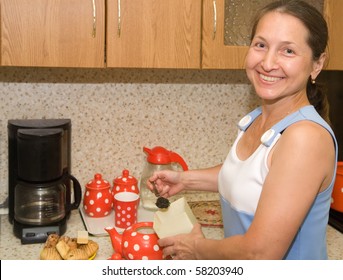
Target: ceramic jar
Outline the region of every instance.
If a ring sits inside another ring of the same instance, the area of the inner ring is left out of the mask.
[[[93,179],[89,181],[86,185],[83,202],[84,212],[89,216],[94,218],[107,216],[111,213],[113,206],[113,196],[111,192],[111,187],[108,181],[103,179],[101,174],[96,173]]]
[[[119,176],[113,180],[113,184],[112,193],[113,196],[118,193],[121,192],[133,192],[137,194],[139,194],[138,182],[136,178],[131,175],[130,175],[128,170],[124,169],[121,176]]]

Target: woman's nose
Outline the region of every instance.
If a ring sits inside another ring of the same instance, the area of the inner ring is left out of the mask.
[[[270,71],[275,69],[278,68],[278,58],[276,53],[271,51],[267,51],[265,55],[262,60],[261,65],[265,71]]]

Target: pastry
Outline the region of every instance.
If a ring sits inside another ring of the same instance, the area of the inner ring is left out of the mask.
[[[67,258],[68,251],[69,253],[70,248],[67,243],[69,241],[65,239],[67,238],[60,238],[60,239],[56,245],[56,248],[58,252],[64,260],[65,259]]]
[[[97,251],[99,247],[97,243],[91,240],[89,240],[87,244],[85,244],[79,245],[79,248],[86,252],[87,256],[87,259],[93,256]]]
[[[58,252],[56,248],[56,244],[58,243],[59,237],[57,234],[50,234],[47,239],[44,246],[43,250],[41,251],[40,258],[42,260],[62,260],[62,258],[60,254]]]
[[[62,260],[62,259],[61,255],[60,255],[55,247],[53,248],[43,248],[42,252],[41,250],[40,259],[43,260]]]
[[[44,247],[40,254],[40,259],[43,260],[85,260],[94,258],[96,253],[100,246],[95,242],[89,239],[86,244],[78,244],[77,238],[71,238],[67,236],[61,236],[61,237],[56,234],[50,234],[45,242]],[[81,242],[85,242],[84,238]]]
[[[80,248],[78,248],[69,251],[64,259],[67,260],[88,260],[89,257],[88,256],[86,251]]]

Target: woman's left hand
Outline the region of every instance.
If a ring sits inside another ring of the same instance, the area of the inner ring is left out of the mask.
[[[183,260],[187,259],[189,260],[193,260],[197,259],[196,254],[196,247],[195,249],[196,240],[205,238],[201,230],[201,225],[197,223],[194,226],[192,230],[189,234],[180,234],[175,236],[169,237],[164,238],[159,240],[159,246],[163,248],[163,254],[165,258],[171,257],[174,260]]]

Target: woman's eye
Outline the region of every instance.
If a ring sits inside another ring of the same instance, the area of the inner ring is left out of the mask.
[[[291,49],[285,49],[285,53],[288,55],[292,55],[296,53]]]
[[[259,48],[264,48],[265,46],[265,44],[263,43],[256,43],[255,46]]]

